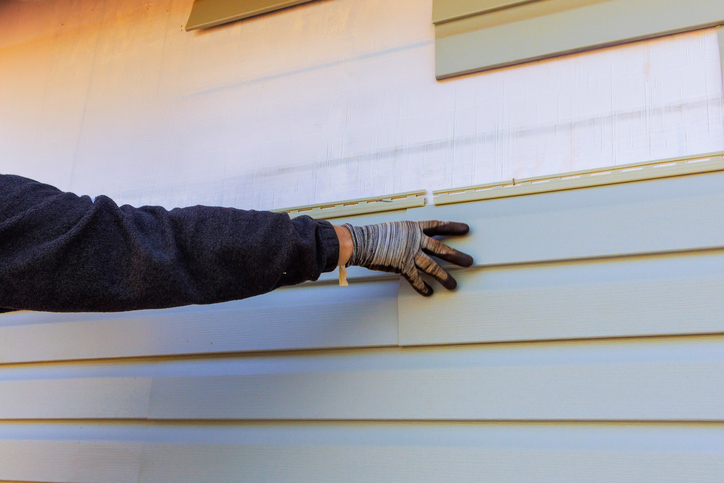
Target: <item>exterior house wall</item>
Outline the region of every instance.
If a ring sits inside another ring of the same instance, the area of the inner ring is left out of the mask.
[[[716,482],[724,472],[724,296],[724,170],[709,173],[349,217],[335,222],[369,223],[397,219],[456,219],[471,223],[472,234],[452,243],[475,256],[476,266],[455,271],[460,289],[423,300],[394,275],[352,270],[350,288],[337,288],[335,276],[234,303],[119,314],[12,313],[0,315],[0,481],[82,482],[567,481]],[[429,2],[327,0],[205,32],[182,32],[190,1],[151,4],[126,2],[0,2],[0,140],[4,150],[0,170],[33,177],[84,194],[106,193],[122,203],[176,205],[211,203],[250,208],[274,208],[418,189],[436,189],[724,149],[722,87],[716,33],[703,31],[435,83]]]

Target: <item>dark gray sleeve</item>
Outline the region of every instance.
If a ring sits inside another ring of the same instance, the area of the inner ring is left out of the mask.
[[[278,287],[317,279],[322,272],[333,270],[337,264],[339,245],[333,227],[327,222],[301,217],[292,220],[285,214],[200,206],[167,210],[160,207],[119,207],[108,197],[82,197],[18,176],[0,175],[0,307],[13,310],[68,311],[121,311],[223,302],[262,294]]]

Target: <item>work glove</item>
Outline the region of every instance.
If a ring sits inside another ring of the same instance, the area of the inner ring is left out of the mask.
[[[470,267],[473,262],[472,257],[449,247],[431,236],[439,235],[463,235],[469,232],[469,226],[463,223],[434,221],[401,221],[362,226],[343,225],[350,230],[353,241],[353,253],[345,267],[353,265],[381,271],[399,273],[408,281],[417,292],[424,296],[431,296],[434,290],[421,278],[420,271],[429,274],[449,290],[455,289],[457,285],[455,279],[436,262],[430,255],[464,267]]]

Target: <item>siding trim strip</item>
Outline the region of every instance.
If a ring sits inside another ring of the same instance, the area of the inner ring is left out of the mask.
[[[185,29],[187,31],[202,28],[208,28],[259,15],[309,2],[313,0],[246,0],[242,1],[226,0],[195,0]]]
[[[724,171],[724,151],[700,155],[672,158],[641,163],[637,163],[570,172],[553,175],[511,180],[468,187],[433,191],[435,206],[457,203],[510,197],[541,193],[561,191],[600,186],[697,174],[711,172]]]
[[[327,219],[407,209],[421,207],[425,205],[426,190],[417,190],[403,193],[340,201],[321,204],[300,206],[280,209],[271,211],[288,213],[291,218],[304,215],[319,219]]]

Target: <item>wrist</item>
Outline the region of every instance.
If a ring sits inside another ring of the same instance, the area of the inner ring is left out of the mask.
[[[353,244],[352,235],[347,227],[335,225],[333,227],[337,236],[339,244],[339,251],[338,266],[344,266],[349,260],[353,252]]]

